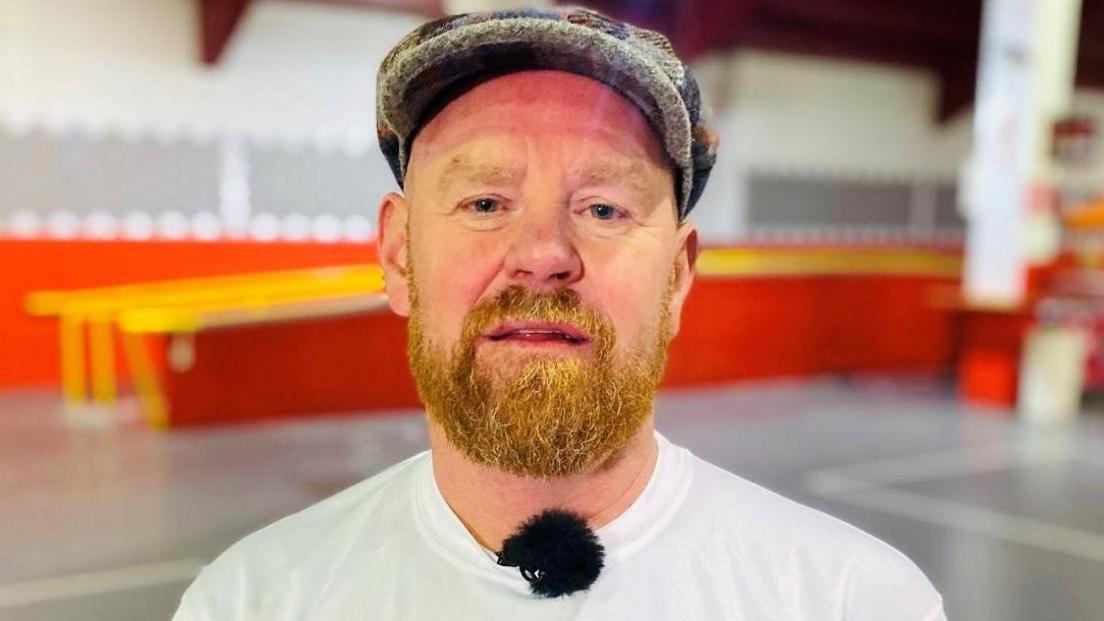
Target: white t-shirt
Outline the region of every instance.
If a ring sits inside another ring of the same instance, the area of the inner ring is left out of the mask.
[[[551,600],[534,597],[517,569],[498,566],[492,554],[477,543],[443,499],[433,478],[430,453],[421,453],[353,487],[243,539],[206,567],[185,594],[174,621],[387,620],[585,619],[682,620],[787,620],[944,621],[941,598],[914,564],[890,546],[838,520],[784,498],[703,461],[657,434],[659,449],[655,470],[643,493],[622,515],[596,532],[606,550],[606,566],[590,590]]]

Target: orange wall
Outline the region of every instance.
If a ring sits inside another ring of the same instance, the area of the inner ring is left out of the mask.
[[[163,369],[162,377],[171,427],[235,423],[319,414],[373,411],[420,407],[406,356],[406,320],[388,312],[324,318],[310,321],[267,324],[201,332],[194,339],[195,365],[183,370]],[[158,349],[164,350],[163,339],[154,339]]]
[[[950,370],[956,337],[953,313],[929,305],[931,288],[948,280],[923,277],[879,276],[807,276],[762,278],[699,278],[685,307],[681,332],[672,345],[664,386],[673,387],[726,382],[746,378],[870,370]],[[406,322],[390,313],[380,313],[210,331],[196,335],[194,366],[181,370],[166,369],[163,378],[172,426],[223,424],[323,413],[360,412],[419,406],[405,356]]]
[[[955,354],[956,333],[955,314],[931,304],[932,287],[954,283],[951,279],[922,276],[874,275],[698,278],[685,305],[680,333],[672,344],[665,386],[681,386],[738,379],[871,370],[949,370]]]
[[[377,258],[373,244],[271,243],[245,242],[194,242],[144,241],[140,242],[35,240],[31,241],[0,240],[0,387],[56,384],[59,380],[56,320],[31,319],[23,312],[23,298],[30,291],[44,289],[62,289],[104,286],[161,279],[203,276],[343,264],[373,262]]]
[[[777,276],[773,277],[700,277],[686,305],[681,332],[672,347],[666,386],[681,386],[745,378],[863,370],[914,369],[950,369],[956,336],[953,313],[935,308],[928,302],[932,286],[952,280],[914,276]],[[58,383],[56,321],[28,318],[22,310],[23,298],[31,290],[89,287],[162,279],[366,262],[376,260],[372,244],[211,242],[0,241],[0,387]],[[331,336],[311,345],[306,326],[290,329],[286,326],[264,338],[290,338],[315,357],[330,358],[322,367],[354,367],[364,349],[351,348],[339,335],[342,320],[317,327]],[[251,342],[249,329],[232,338],[201,338],[199,346],[223,349],[225,356],[198,356],[201,367],[217,359],[247,361],[264,355],[263,349],[241,348],[236,358],[228,348]],[[377,328],[389,361],[402,361],[403,323],[389,317]],[[376,395],[385,402],[409,400],[413,390],[404,372],[383,382],[396,389],[396,395]],[[199,390],[181,398],[201,399],[215,391],[202,376],[176,379]],[[216,378],[226,375],[216,369],[197,368],[199,372],[211,371]]]

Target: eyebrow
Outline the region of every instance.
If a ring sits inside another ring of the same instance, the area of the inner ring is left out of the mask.
[[[633,192],[643,195],[650,193],[651,178],[645,166],[639,161],[618,162],[614,161],[599,161],[580,169],[576,174],[576,181],[582,185],[626,184]]]
[[[440,190],[447,190],[450,185],[459,180],[467,181],[487,185],[500,186],[515,185],[519,183],[524,176],[525,171],[520,167],[502,163],[493,163],[474,161],[462,156],[454,156],[445,166],[439,178],[438,185]]]
[[[489,186],[508,186],[520,184],[525,175],[525,168],[502,162],[487,162],[469,158],[462,155],[456,155],[445,165],[437,183],[439,191],[446,193],[455,182],[466,182]],[[637,195],[646,196],[652,193],[651,175],[645,165],[638,161],[599,160],[585,165],[572,173],[576,184],[584,186],[624,185]]]

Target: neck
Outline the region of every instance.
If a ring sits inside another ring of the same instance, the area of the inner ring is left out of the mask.
[[[444,499],[481,545],[492,550],[499,550],[504,539],[511,535],[526,519],[548,508],[567,509],[584,517],[591,528],[600,528],[620,515],[640,496],[651,476],[657,459],[658,447],[653,434],[653,420],[649,417],[624,449],[587,473],[554,479],[532,478],[510,474],[489,466],[474,463],[448,441],[442,429],[430,420],[429,429],[434,477]]]

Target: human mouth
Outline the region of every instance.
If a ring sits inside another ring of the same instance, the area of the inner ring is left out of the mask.
[[[584,345],[590,340],[585,333],[573,326],[566,324],[558,324],[542,322],[516,322],[500,325],[486,334],[487,339],[493,342],[506,342],[544,344]]]

